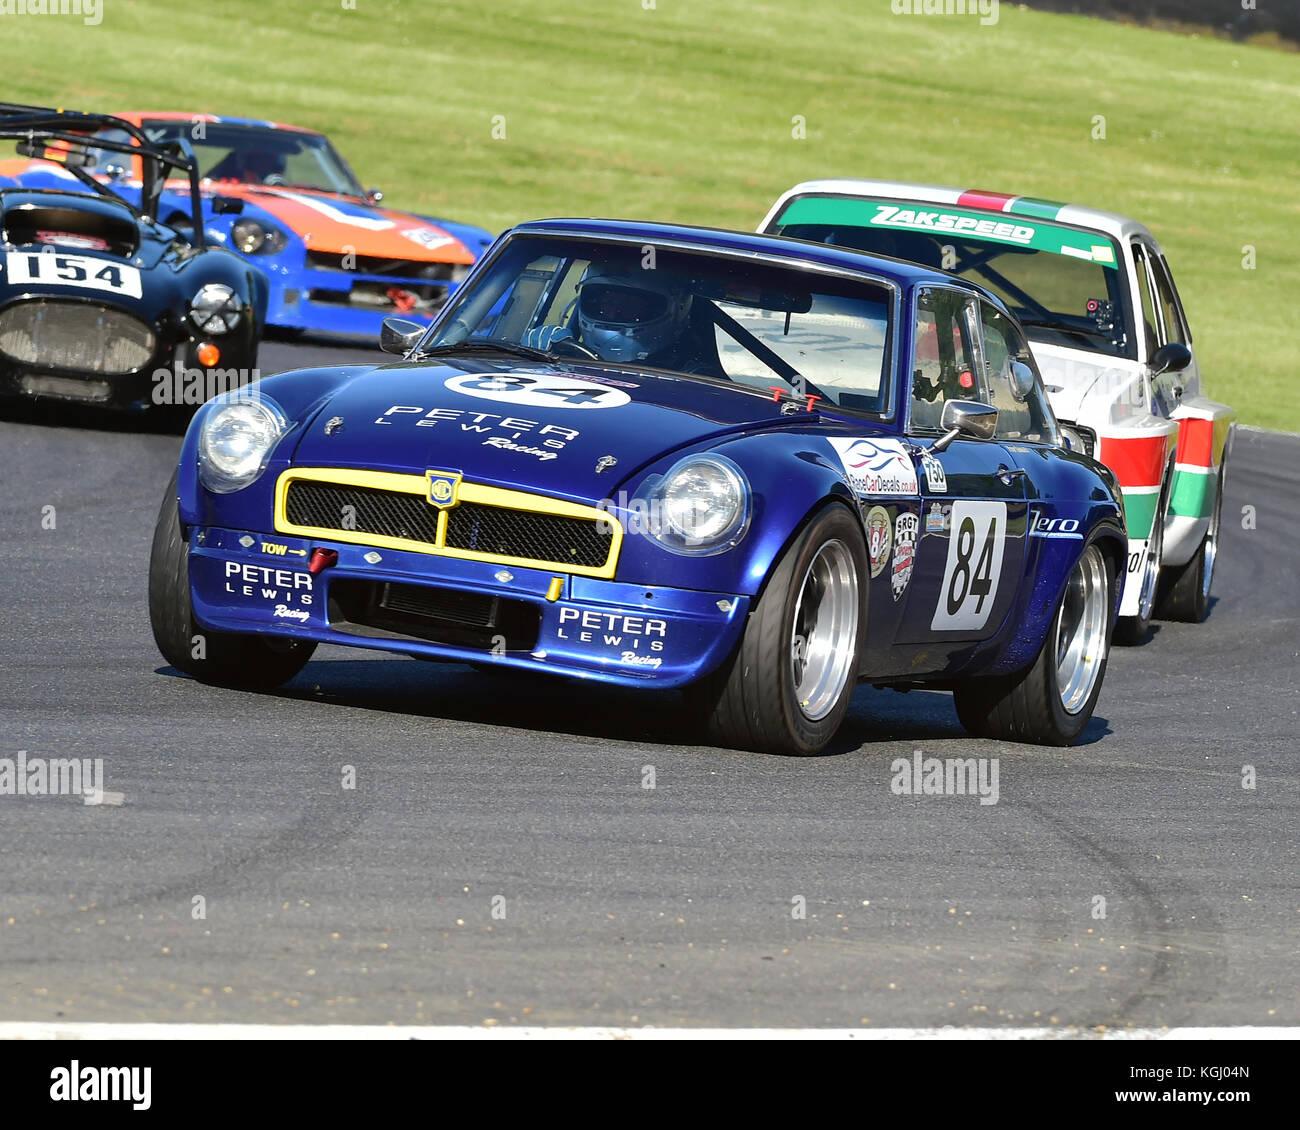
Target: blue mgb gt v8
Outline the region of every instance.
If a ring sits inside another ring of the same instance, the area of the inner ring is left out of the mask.
[[[952,275],[848,250],[781,238],[647,223],[554,219],[515,227],[491,248],[430,328],[389,320],[382,343],[398,362],[288,372],[199,409],[161,510],[151,561],[150,610],[156,641],[170,664],[208,683],[268,688],[293,678],[323,642],[637,686],[680,689],[717,744],[801,754],[821,751],[843,721],[856,683],[952,690],[962,725],[978,736],[1066,745],[1083,733],[1101,689],[1126,555],[1124,518],[1112,474],[1089,458],[1063,448],[1023,331],[997,297]]]

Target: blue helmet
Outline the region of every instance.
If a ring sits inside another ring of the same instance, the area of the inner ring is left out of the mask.
[[[618,270],[592,265],[584,275],[579,285],[577,313],[581,340],[606,360],[622,362],[641,360],[672,345],[687,327],[693,296],[679,278],[653,270]]]

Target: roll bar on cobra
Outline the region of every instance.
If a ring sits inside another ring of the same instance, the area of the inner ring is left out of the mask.
[[[120,201],[150,221],[157,221],[159,201],[169,169],[183,173],[188,180],[193,227],[192,243],[201,249],[205,241],[198,162],[187,138],[161,143],[150,140],[138,125],[111,115],[0,102],[0,139],[15,138],[19,155],[57,163],[93,191]],[[96,162],[91,149],[109,151],[141,159],[142,174],[141,206],[137,209],[89,172]],[[126,140],[92,136],[108,128],[128,135]]]

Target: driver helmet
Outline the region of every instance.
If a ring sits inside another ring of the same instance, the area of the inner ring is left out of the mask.
[[[247,183],[260,184],[267,183],[267,178],[277,175],[283,176],[285,169],[285,159],[282,154],[272,151],[256,149],[242,154],[242,178]]]
[[[581,339],[605,360],[623,362],[642,360],[671,346],[686,328],[691,308],[692,295],[679,280],[654,270],[616,270],[592,265],[584,275],[579,288],[577,313]]]

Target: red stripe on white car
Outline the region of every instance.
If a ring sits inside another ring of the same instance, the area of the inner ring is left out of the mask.
[[[1176,462],[1181,465],[1210,468],[1214,465],[1214,420],[1191,418],[1184,418],[1179,420],[1178,444]]]
[[[1098,459],[1114,471],[1122,488],[1159,486],[1163,480],[1172,433],[1153,436],[1120,437],[1114,436],[1099,437]]]
[[[1011,195],[975,190],[969,190],[964,192],[958,197],[957,205],[962,206],[1004,212],[1008,210],[1012,201],[1017,198]]]

